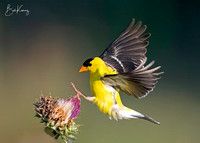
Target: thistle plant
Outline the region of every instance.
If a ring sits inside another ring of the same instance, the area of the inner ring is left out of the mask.
[[[42,92],[39,99],[34,105],[34,106],[36,113],[36,117],[40,118],[41,119],[41,123],[45,123],[44,130],[45,132],[56,139],[62,138],[61,139],[66,143],[67,143],[71,140],[75,140],[76,139],[75,135],[78,133],[78,129],[79,125],[77,125],[74,121],[74,120],[77,116],[79,114],[80,108],[80,93],[76,88],[74,84],[72,82],[72,86],[77,93],[78,94],[68,99],[53,98],[50,93],[50,95],[48,96],[44,96]]]

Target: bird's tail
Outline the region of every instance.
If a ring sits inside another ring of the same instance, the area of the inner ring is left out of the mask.
[[[134,118],[143,119],[159,125],[161,123],[155,120],[150,117],[144,115],[136,111],[131,109],[124,106],[121,107],[116,104],[114,105],[113,105],[111,110],[111,114],[110,118],[112,119],[113,117],[115,120],[122,119],[127,119]]]

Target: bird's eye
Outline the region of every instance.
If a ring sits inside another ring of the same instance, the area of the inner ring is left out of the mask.
[[[90,64],[89,62],[88,66],[92,66],[91,62]]]

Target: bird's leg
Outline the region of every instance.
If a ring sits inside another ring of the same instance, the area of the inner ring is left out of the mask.
[[[79,95],[86,99],[88,101],[94,101],[95,97],[87,97],[84,95],[78,90],[76,88],[74,84],[74,83],[71,82],[71,84],[73,88],[77,94],[79,97]]]

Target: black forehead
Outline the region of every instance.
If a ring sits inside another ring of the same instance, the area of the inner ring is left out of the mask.
[[[90,62],[95,58],[90,58],[86,60],[83,64],[83,66],[85,66],[86,67],[91,65],[91,63]]]

